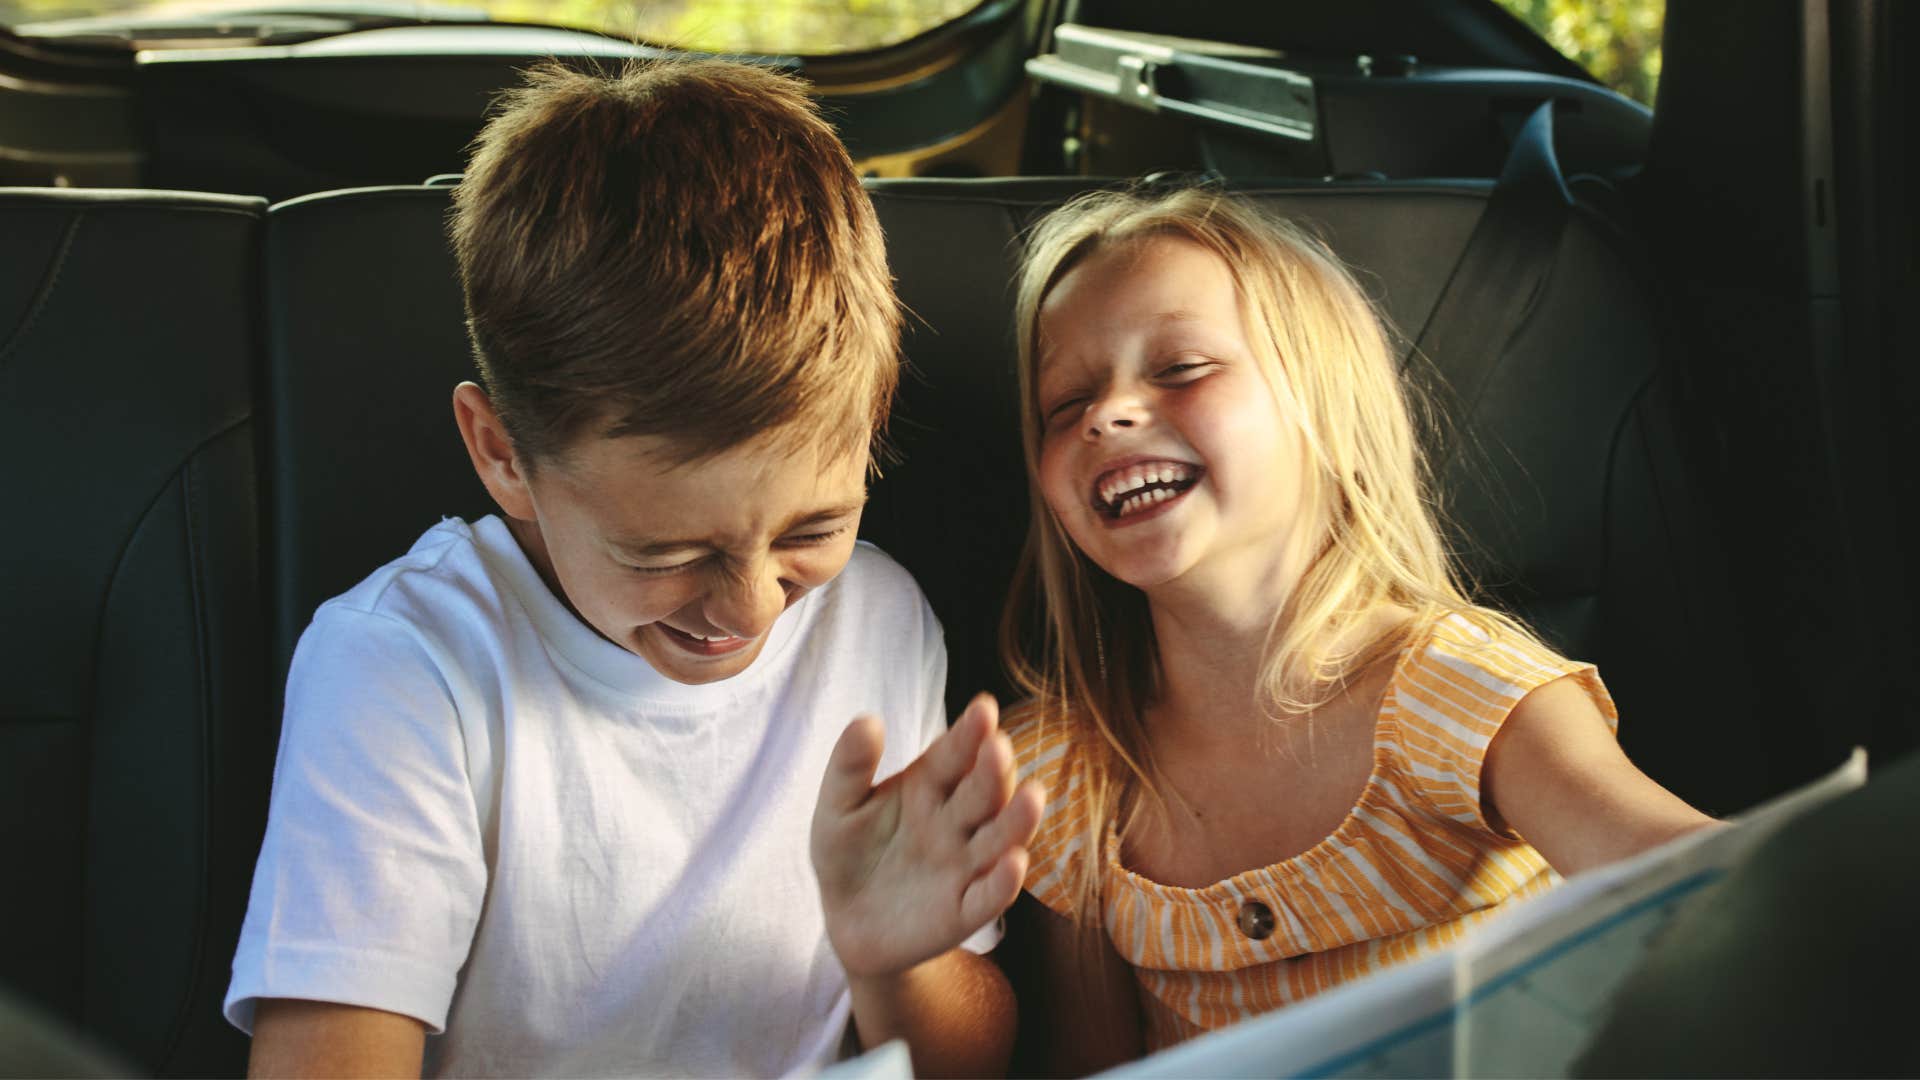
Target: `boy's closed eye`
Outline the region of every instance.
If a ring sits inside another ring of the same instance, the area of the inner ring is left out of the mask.
[[[774,542],[776,547],[787,548],[807,548],[827,544],[842,536],[852,526],[843,524],[833,528],[792,534],[782,537]],[[670,563],[652,564],[620,563],[627,569],[640,574],[655,575],[671,574],[695,568],[713,559],[717,553],[709,552],[692,558]]]
[[[703,556],[696,558],[670,564],[648,565],[621,563],[624,568],[637,573],[649,575],[662,575],[675,573],[690,569],[704,563],[711,556]]]
[[[776,542],[781,546],[804,547],[826,543],[844,534],[850,526],[843,525],[829,530],[787,535]]]

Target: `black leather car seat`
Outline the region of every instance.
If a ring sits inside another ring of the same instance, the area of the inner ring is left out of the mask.
[[[261,398],[271,479],[267,494],[267,538],[272,581],[271,635],[276,674],[283,678],[294,646],[318,605],[407,551],[413,541],[443,516],[474,518],[495,510],[469,463],[452,417],[452,390],[459,381],[477,377],[465,331],[461,294],[444,224],[452,189],[438,185],[355,189],[311,195],[274,205],[268,214],[266,251],[269,339]]]
[[[9,865],[0,899],[0,982],[86,1031],[138,1067],[160,1075],[239,1072],[247,1047],[218,1014],[262,824],[272,748],[266,717],[251,377],[258,323],[256,259],[262,200],[173,193],[10,189],[0,193],[0,458],[8,462],[8,527],[0,532],[0,657],[0,839]]]

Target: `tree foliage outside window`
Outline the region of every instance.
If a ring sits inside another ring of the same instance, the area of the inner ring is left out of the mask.
[[[1496,0],[1503,7],[1522,20],[1565,55],[1579,63],[1604,84],[1623,95],[1652,106],[1661,67],[1661,44],[1666,0]]]
[[[578,27],[655,44],[709,52],[820,55],[865,51],[894,45],[966,14],[982,0],[420,0],[412,4],[393,4],[399,13],[413,7],[426,17],[455,18],[478,9],[494,20]],[[188,10],[201,12],[251,6],[241,0],[0,0],[0,25],[64,19],[133,10]]]
[[[419,0],[415,5],[425,16],[483,9],[493,19],[574,26],[653,43],[701,51],[817,55],[863,51],[896,44],[967,13],[981,0]],[[1611,88],[1650,106],[1659,75],[1665,0],[1496,0],[1502,6]],[[239,0],[0,0],[0,25],[134,9],[245,7]]]
[[[651,0],[637,4],[630,0],[484,0],[493,18],[555,23],[593,28],[658,44],[709,52],[820,55],[863,51],[894,45],[958,17],[975,7],[981,0]]]

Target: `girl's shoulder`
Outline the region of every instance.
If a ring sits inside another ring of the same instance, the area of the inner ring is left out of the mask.
[[[1044,760],[1051,760],[1063,753],[1068,740],[1065,721],[1057,717],[1049,720],[1035,701],[1027,700],[1009,706],[1001,713],[1000,728],[1013,741],[1018,766],[1024,778]]]
[[[1388,697],[1408,693],[1417,701],[1451,715],[1476,715],[1492,712],[1504,716],[1525,694],[1546,683],[1565,676],[1595,673],[1594,665],[1563,656],[1506,617],[1489,610],[1476,608],[1442,613],[1413,626],[1407,633],[1406,643],[1389,684]],[[1607,714],[1613,716],[1609,698]],[[1597,673],[1591,682],[1598,687]]]
[[[1073,883],[1079,871],[1075,865],[1088,840],[1091,809],[1085,798],[1082,771],[1085,763],[1082,736],[1071,716],[1046,715],[1030,701],[1009,709],[1001,726],[1012,742],[1020,782],[1034,781],[1046,788],[1042,819],[1028,847],[1030,858],[1025,889],[1044,905],[1058,913],[1069,916],[1075,907]]]
[[[1405,790],[1442,816],[1491,829],[1481,810],[1481,771],[1488,749],[1513,710],[1531,691],[1565,676],[1575,678],[1610,724],[1617,725],[1618,712],[1594,665],[1563,656],[1507,619],[1484,609],[1445,613],[1413,629],[1382,698],[1378,733],[1398,764]]]
[[[1047,715],[1031,701],[1009,708],[1000,725],[1012,743],[1019,782],[1034,781],[1046,788],[1046,809],[1042,829],[1060,817],[1071,813],[1077,804],[1066,799],[1070,787],[1077,788],[1077,765],[1080,755],[1080,737],[1070,715]]]

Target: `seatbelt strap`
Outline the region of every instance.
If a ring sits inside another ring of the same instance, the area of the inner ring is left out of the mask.
[[[1443,415],[1422,418],[1426,447],[1435,475],[1455,451],[1454,431],[1465,425],[1512,342],[1545,291],[1574,202],[1559,169],[1553,145],[1553,103],[1550,99],[1534,110],[1518,134],[1481,217],[1410,353],[1403,360],[1403,371],[1428,393],[1431,407]]]

